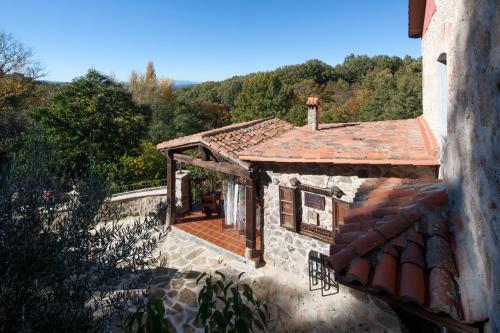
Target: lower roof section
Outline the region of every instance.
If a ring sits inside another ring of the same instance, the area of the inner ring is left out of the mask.
[[[307,126],[295,128],[272,139],[239,152],[239,158],[244,161],[255,162],[302,163],[364,164],[414,165],[419,166],[439,166],[437,158],[438,152],[435,140],[422,116],[416,119],[350,123],[321,124],[318,130],[313,131]]]

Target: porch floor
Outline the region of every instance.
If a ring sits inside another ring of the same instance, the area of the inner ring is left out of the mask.
[[[217,215],[207,216],[200,211],[196,211],[183,214],[176,217],[176,223],[173,227],[177,228],[185,232],[202,239],[218,247],[236,254],[242,257],[245,255],[245,235],[240,233],[233,228],[222,228],[224,219]],[[261,257],[261,237],[257,231],[256,242],[256,254],[252,261],[258,262]]]

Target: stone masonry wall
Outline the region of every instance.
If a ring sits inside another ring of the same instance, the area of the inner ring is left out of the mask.
[[[448,142],[443,146],[444,155],[442,161],[443,177],[449,181],[452,187],[450,194],[457,238],[457,262],[460,273],[459,281],[466,317],[471,320],[482,320],[489,318],[486,331],[500,332],[500,225],[498,209],[500,205],[500,147],[498,133],[500,122],[500,2],[493,0],[436,0],[437,9],[422,40],[424,97],[424,115],[432,115],[436,91],[432,83],[436,75],[436,60],[440,53],[447,52],[448,93],[447,114],[447,132]],[[426,116],[429,126],[434,129],[433,118]]]
[[[308,254],[310,250],[315,250],[321,253],[329,254],[329,244],[320,241],[288,230],[280,226],[279,205],[279,186],[291,186],[290,181],[294,177],[298,179],[302,184],[325,188],[331,187],[335,185],[347,194],[340,199],[350,202],[352,202],[358,187],[363,181],[362,179],[354,176],[339,176],[305,175],[297,173],[280,173],[268,171],[269,182],[263,187],[264,211],[264,224],[263,229],[264,251],[264,259],[268,265],[273,265],[287,271],[307,276],[308,272]],[[326,205],[325,210],[320,217],[324,223],[330,222],[331,227],[331,203]],[[307,221],[307,207],[303,207],[304,214],[303,221]]]
[[[112,204],[120,208],[120,216],[146,216],[152,214],[156,212],[158,206],[161,202],[166,203],[167,199],[166,192],[164,194],[145,196],[113,201]]]

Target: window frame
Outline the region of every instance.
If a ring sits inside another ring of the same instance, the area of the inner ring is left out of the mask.
[[[298,232],[298,224],[299,226],[297,215],[297,189],[293,187],[279,186],[279,208],[280,226],[290,231],[294,232]],[[292,196],[293,200],[291,202],[284,200],[282,194],[282,190],[287,190],[291,191]],[[290,226],[284,223],[283,213],[284,214],[292,217],[293,226]],[[287,213],[283,211],[283,202],[291,204],[292,208],[292,213]]]

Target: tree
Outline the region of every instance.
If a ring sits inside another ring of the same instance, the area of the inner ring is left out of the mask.
[[[422,114],[422,65],[421,60],[414,61],[409,57],[404,59],[403,64],[399,70],[395,74],[395,88],[390,103],[390,119],[402,119],[415,118]]]
[[[0,165],[5,163],[9,150],[15,150],[15,140],[29,127],[29,121],[27,118],[27,110],[34,105],[44,103],[43,98],[46,94],[46,86],[35,82],[36,79],[43,75],[40,65],[34,60],[32,51],[16,40],[13,35],[0,31]]]
[[[62,169],[65,173],[77,178],[87,173],[93,164],[103,172],[107,173],[112,165],[118,162],[124,154],[137,147],[146,134],[144,109],[135,104],[130,94],[124,87],[95,71],[91,69],[86,76],[75,79],[72,83],[61,88],[59,92],[51,99],[51,105],[46,108],[38,108],[31,114],[40,124],[48,136],[57,146],[60,152],[58,157],[63,165]]]
[[[389,113],[389,102],[394,92],[394,77],[389,69],[383,69],[381,70],[373,71],[367,74],[361,81],[361,88],[368,92],[370,94],[370,98],[359,106],[359,119],[362,121],[372,121],[389,119],[388,115]]]
[[[155,228],[159,226],[158,216],[135,221],[125,226],[115,219],[120,213],[104,202],[107,194],[105,179],[93,170],[74,184],[74,191],[68,193],[69,178],[54,176],[62,174],[56,150],[40,136],[36,135],[26,140],[26,144],[14,157],[11,164],[0,171],[0,256],[2,260],[0,274],[0,332],[102,332],[107,321],[116,311],[124,310],[129,295],[119,290],[133,289],[146,277],[148,265],[154,264],[150,256],[157,245]],[[116,291],[112,286],[112,281],[129,275],[132,279]]]
[[[283,84],[277,74],[272,72],[258,73],[250,77],[243,83],[242,90],[237,99],[235,105],[236,106],[232,116],[233,121],[238,122],[261,118],[269,116],[283,117],[287,112],[291,105],[292,91],[289,87]]]
[[[148,62],[145,73],[141,75],[134,71],[131,74],[129,80],[129,88],[135,102],[141,105],[147,105],[153,108],[159,104],[168,103],[173,97],[173,81],[169,79],[165,78],[158,79],[152,62]]]
[[[172,80],[165,78],[158,79],[152,62],[148,62],[145,73],[140,75],[134,71],[131,73],[128,86],[134,100],[138,104],[145,107],[148,112],[147,123],[149,135],[153,142],[159,142],[167,138],[171,138],[173,134],[172,125],[172,104],[175,100],[174,84]]]
[[[115,185],[122,185],[162,179],[165,178],[165,172],[166,168],[165,163],[165,158],[158,151],[155,145],[147,141],[143,141],[135,155],[133,150],[121,157],[120,161],[113,166],[114,169],[111,177]]]
[[[28,84],[43,75],[40,65],[34,60],[32,51],[16,40],[13,35],[0,31],[0,107],[6,104],[9,99],[13,99],[27,92]]]

